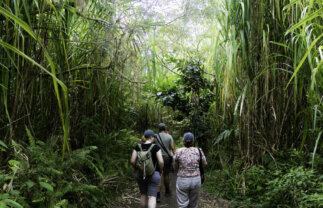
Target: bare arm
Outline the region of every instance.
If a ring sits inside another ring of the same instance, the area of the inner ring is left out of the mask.
[[[176,173],[177,172],[178,172],[179,167],[178,160],[178,156],[176,155],[176,151],[173,157],[173,167]]]
[[[173,154],[174,155],[175,155],[175,151],[176,151],[174,144],[175,143],[170,143],[170,149],[172,150]]]
[[[206,160],[201,161],[203,162],[203,166],[204,168],[208,165],[207,164]]]
[[[131,157],[131,160],[130,161],[132,166],[135,167],[136,161],[137,153],[136,149],[135,151],[134,149]]]
[[[164,166],[164,162],[161,151],[160,149],[156,154],[158,163],[160,168],[160,172],[161,174]]]
[[[202,162],[204,169],[207,165],[207,163],[206,158],[203,151],[202,150],[203,149],[199,149],[201,150],[202,157]]]

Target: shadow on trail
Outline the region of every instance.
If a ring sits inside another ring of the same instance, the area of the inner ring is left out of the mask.
[[[200,194],[199,204],[199,208],[227,208],[230,206],[229,205],[228,201],[216,197],[203,191],[203,185]],[[176,193],[176,181],[177,177],[175,173],[171,173],[170,175],[171,179],[170,184],[170,189],[172,193],[171,196],[167,197],[164,196],[165,191],[163,185],[161,192],[161,203],[157,204],[157,208],[167,207],[170,208],[176,208],[177,206]]]
[[[158,202],[157,207],[172,207],[176,208],[177,207],[176,194],[176,181],[177,177],[175,173],[170,173],[170,184],[171,196],[166,197],[165,194],[165,189],[164,185],[162,186],[161,193],[161,203],[159,203]],[[162,179],[162,183],[163,185],[163,181]]]
[[[116,208],[122,207],[125,208],[140,208],[140,195],[138,185],[134,182],[132,186],[127,190],[116,200],[111,202],[109,207]],[[157,203],[157,208],[177,208],[176,193],[176,181],[177,177],[175,173],[170,173],[170,184],[171,196],[167,197],[165,195],[165,190],[163,185],[161,192],[161,203]],[[200,195],[199,204],[199,208],[229,208],[229,202],[225,200],[210,194],[204,191],[203,192],[203,185]]]

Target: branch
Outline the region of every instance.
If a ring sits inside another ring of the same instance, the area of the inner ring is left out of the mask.
[[[20,120],[30,115],[29,112],[28,114],[21,117],[13,121],[12,121],[5,126],[1,128],[0,129],[3,129],[10,126]]]
[[[160,61],[165,68],[171,72],[179,76],[185,76],[183,75],[178,73],[170,69],[161,58],[158,57],[160,56],[156,55],[156,57],[159,61],[160,60]]]
[[[177,17],[174,19],[164,24],[156,24],[150,25],[148,26],[153,26],[158,27],[167,26],[181,18],[182,18],[186,15],[182,15],[182,16]]]
[[[85,16],[79,12],[76,12],[76,14],[86,19],[98,22],[102,24],[104,24],[108,26],[112,26],[112,23],[110,23],[107,21],[102,19],[89,17]]]
[[[77,43],[92,44],[96,44],[105,43],[108,41],[102,41],[94,42],[96,41],[92,42],[84,41],[73,40],[58,38],[48,38],[46,39],[53,40],[62,40],[66,42]]]
[[[147,82],[145,81],[146,82],[140,81],[135,81],[131,80],[119,71],[117,70],[116,70],[120,75],[121,77],[132,83],[136,83],[143,84]]]
[[[81,70],[89,70],[87,69],[94,70],[106,70],[111,68],[111,65],[107,65],[109,66],[78,66],[71,69],[69,70],[71,71],[65,71],[58,74],[66,74],[70,72]],[[147,82],[138,81],[134,81],[129,78],[120,72],[119,70],[114,70],[118,72],[121,77],[132,83],[139,83],[143,84]],[[47,74],[43,74],[43,76],[50,76]]]
[[[74,67],[68,71],[65,71],[57,74],[64,74],[75,71],[87,69],[96,70],[106,70],[110,68],[110,65],[106,66],[80,66]]]

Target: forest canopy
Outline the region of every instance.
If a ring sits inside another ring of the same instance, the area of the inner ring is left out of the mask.
[[[183,133],[190,130],[197,138],[196,146],[202,146],[210,163],[207,172],[209,180],[205,186],[207,191],[232,201],[232,205],[268,207],[318,207],[323,205],[323,161],[322,157],[323,95],[323,37],[322,26],[323,6],[321,0],[141,0],[1,0],[0,5],[0,186],[0,207],[109,207],[110,200],[126,188],[133,175],[129,162],[131,151],[145,129],[157,129],[157,123],[165,122],[174,137],[177,147],[181,145]]]

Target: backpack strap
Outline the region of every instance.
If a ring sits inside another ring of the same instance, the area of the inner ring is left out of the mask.
[[[152,143],[148,150],[146,151],[151,151],[151,149],[156,145]],[[157,165],[158,161],[158,158],[154,166],[155,170],[156,170]],[[156,157],[157,159],[157,156]]]
[[[155,144],[152,143],[148,150],[146,151],[151,151],[151,150],[154,146]]]
[[[142,150],[143,152],[142,145],[142,144],[138,144],[138,146],[141,152]],[[153,147],[155,144],[152,144],[148,149],[147,151],[150,151]]]
[[[142,144],[138,144],[138,146],[140,150],[141,152],[142,150]]]
[[[171,159],[172,157],[169,152],[166,148],[160,136],[160,135],[159,133],[157,138],[159,139],[157,139],[159,144],[160,144],[163,149]]]
[[[201,151],[199,147],[197,147],[197,148],[199,152],[200,158],[199,163],[199,167],[201,176],[205,175],[204,174],[204,168],[202,162],[202,156]]]

